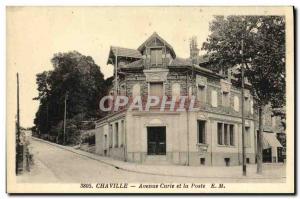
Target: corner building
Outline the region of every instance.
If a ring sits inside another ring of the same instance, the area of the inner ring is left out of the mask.
[[[153,33],[138,49],[130,49],[118,47],[110,47],[108,62],[117,68],[117,92],[115,82],[110,94],[124,95],[131,98],[137,96],[146,97],[150,95],[161,96],[196,96],[197,111],[187,111],[179,112],[167,110],[161,111],[157,108],[152,108],[148,111],[130,110],[126,109],[116,112],[111,112],[104,118],[98,121],[96,125],[96,154],[130,162],[135,162],[143,164],[171,164],[201,166],[227,166],[240,165],[242,161],[242,144],[241,91],[237,82],[219,73],[213,72],[206,68],[210,63],[198,54],[199,51],[195,45],[190,46],[190,58],[184,59],[177,56],[172,46],[157,34]],[[254,131],[255,127],[253,115],[253,101],[246,84],[245,97],[245,132],[246,162],[250,164],[255,163],[255,143]]]

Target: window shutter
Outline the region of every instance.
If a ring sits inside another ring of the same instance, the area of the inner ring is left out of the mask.
[[[140,96],[140,85],[139,84],[135,84],[132,89],[132,97]]]
[[[156,54],[155,50],[151,50],[150,53],[151,51],[150,55],[151,53],[151,65],[155,65],[156,63]]]
[[[150,96],[163,96],[163,83],[150,83]]]
[[[238,112],[239,112],[239,100],[238,96],[234,96],[234,110]]]
[[[211,93],[211,104],[213,107],[217,107],[218,106],[217,99],[217,91],[213,90]]]
[[[162,64],[162,50],[161,49],[157,49],[156,52],[157,52],[156,57],[156,63],[158,64]]]

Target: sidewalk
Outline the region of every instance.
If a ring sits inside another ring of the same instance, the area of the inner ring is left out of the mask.
[[[111,166],[125,171],[145,174],[163,176],[183,177],[198,178],[219,178],[242,179],[285,179],[285,165],[281,164],[263,164],[263,174],[260,175],[256,174],[256,165],[247,165],[247,176],[242,176],[242,167],[240,166],[223,167],[199,166],[192,166],[170,165],[147,165],[122,161],[113,159],[108,157],[105,157],[90,153],[67,146],[60,145],[33,137],[32,139],[50,144],[55,146],[72,152],[89,158]]]

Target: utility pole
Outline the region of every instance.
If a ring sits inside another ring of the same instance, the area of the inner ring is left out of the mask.
[[[118,68],[117,70],[118,64],[118,48],[116,48],[115,63],[115,99],[118,94],[118,75],[117,77]]]
[[[244,38],[242,38],[241,43],[241,51],[242,59],[241,70],[242,88],[241,94],[242,96],[242,102],[241,100],[242,108],[242,164],[243,176],[246,176],[246,164],[245,147],[245,124],[244,107]]]
[[[23,158],[22,147],[20,144],[20,118],[19,101],[19,75],[17,72],[17,114],[16,131],[16,174],[20,174],[18,173],[22,172],[22,167],[19,166],[22,165]]]
[[[67,108],[67,104],[68,92],[65,93],[64,106],[64,123],[63,138],[63,145],[67,144],[66,143],[66,120]]]

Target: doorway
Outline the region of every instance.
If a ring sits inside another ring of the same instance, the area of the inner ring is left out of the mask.
[[[148,151],[148,155],[166,155],[166,127],[147,127],[147,137]]]

